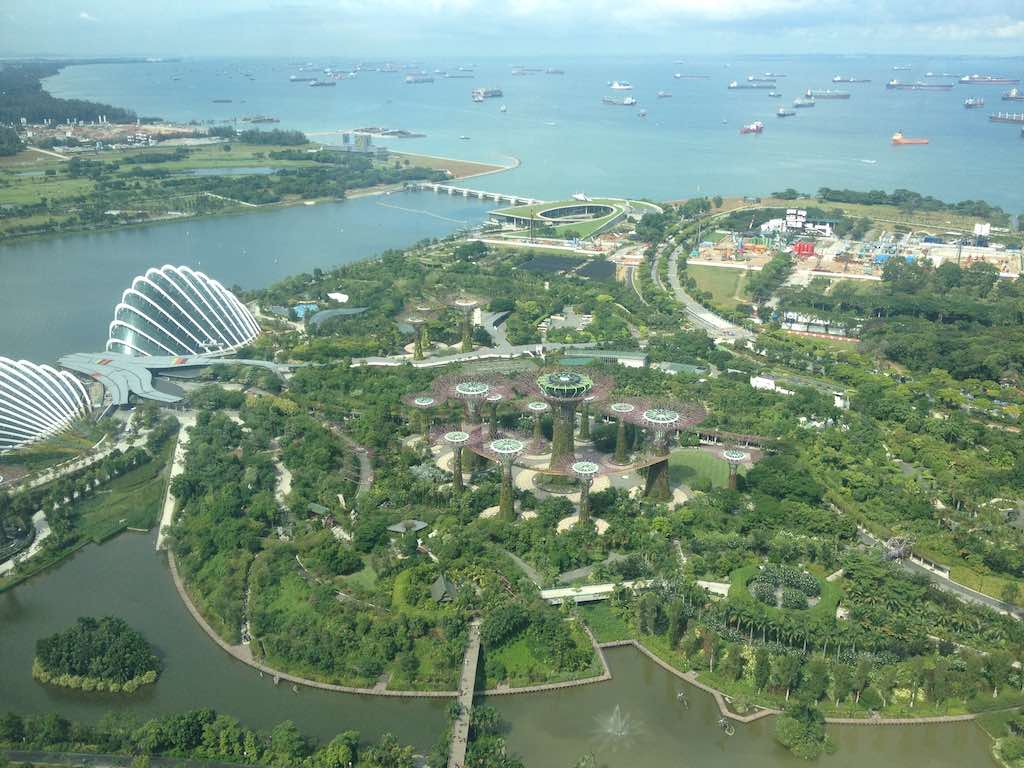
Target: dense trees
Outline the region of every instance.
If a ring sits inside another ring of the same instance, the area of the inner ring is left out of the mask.
[[[134,112],[113,106],[76,99],[59,99],[43,90],[41,80],[58,73],[64,64],[38,63],[18,63],[6,62],[0,68],[0,93],[5,94],[0,106],[0,123],[16,124],[24,117],[29,123],[42,123],[46,118],[61,124],[67,120],[95,121],[104,114],[110,122],[128,122],[136,120]]]
[[[22,143],[14,129],[6,126],[0,125],[0,156],[8,156],[17,154],[23,147]]]
[[[38,640],[33,675],[42,682],[71,687],[81,687],[87,690],[99,689],[132,692],[141,684],[154,682],[160,670],[160,662],[142,635],[128,626],[122,619],[107,617],[99,619],[84,617],[68,630]]]

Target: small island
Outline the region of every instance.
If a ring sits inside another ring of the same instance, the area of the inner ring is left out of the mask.
[[[161,665],[151,646],[139,632],[133,629],[122,619],[111,617],[97,618],[81,617],[72,628],[39,640],[32,670],[33,676],[40,683],[90,691],[107,691],[115,693],[133,693],[141,686],[154,683],[159,675]]]

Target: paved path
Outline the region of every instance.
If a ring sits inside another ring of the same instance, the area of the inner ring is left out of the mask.
[[[703,306],[689,295],[684,289],[678,275],[678,258],[682,245],[673,250],[669,257],[668,267],[669,279],[676,301],[682,304],[687,315],[690,319],[713,336],[733,338],[739,341],[744,341],[754,336],[751,332],[739,326],[732,323]]]
[[[163,549],[165,545],[166,531],[173,523],[173,517],[177,501],[171,490],[172,481],[183,472],[186,451],[190,435],[189,430],[196,422],[196,412],[187,412],[179,415],[179,430],[170,473],[168,477],[162,513],[155,546],[156,550]]]
[[[472,621],[469,627],[469,638],[463,664],[459,687],[459,697],[460,713],[452,726],[451,741],[449,751],[448,768],[464,768],[467,750],[480,645],[480,621]]]
[[[972,589],[939,574],[909,559],[904,559],[899,561],[903,569],[909,573],[916,575],[923,575],[938,589],[953,595],[963,602],[981,605],[1011,616],[1019,620],[1024,618],[1024,608],[1008,604],[998,599]],[[882,541],[864,529],[858,528],[858,537],[861,542],[869,546],[882,546]]]
[[[539,588],[543,588],[543,579],[539,573],[528,563],[513,553],[507,550],[503,550],[523,573]]]

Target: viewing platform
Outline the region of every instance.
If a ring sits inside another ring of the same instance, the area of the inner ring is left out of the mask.
[[[545,201],[528,197],[488,191],[470,189],[456,186],[431,182],[408,183],[405,189],[421,191],[432,191],[440,194],[445,193],[451,196],[461,195],[466,198],[477,198],[481,200],[491,200],[497,203],[508,203],[513,206],[526,205],[535,205],[544,203]]]

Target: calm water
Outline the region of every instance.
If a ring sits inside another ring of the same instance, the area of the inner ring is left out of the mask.
[[[228,657],[203,634],[179,600],[162,555],[153,552],[153,536],[125,534],[102,546],[89,546],[60,568],[0,596],[0,711],[59,711],[70,717],[91,720],[110,710],[129,712],[141,718],[205,705],[238,717],[251,726],[265,728],[289,718],[307,732],[325,740],[348,728],[356,728],[370,739],[389,729],[425,752],[433,742],[444,721],[445,702],[403,701],[325,693],[303,689],[297,695]],[[716,730],[717,711],[710,696],[688,688],[689,708],[684,710],[675,699],[683,684],[634,651],[624,648],[610,653],[613,681],[558,693],[491,699],[511,725],[509,744],[533,768],[573,765],[581,755],[593,751],[610,767],[659,768],[666,766],[743,766],[761,768],[804,765],[773,743],[770,722],[740,727],[731,739]],[[80,615],[121,615],[155,644],[166,665],[159,682],[130,698],[68,691],[41,686],[31,679],[30,668],[36,639],[66,627]],[[864,764],[949,767],[989,765],[987,737],[972,724],[938,727],[830,729],[840,746],[839,753],[820,762],[826,768],[852,768]]]
[[[162,264],[186,265],[200,269],[229,286],[262,287],[287,276],[355,261],[391,248],[407,246],[423,238],[443,236],[465,224],[481,221],[491,204],[428,193],[405,193],[359,198],[341,203],[294,207],[266,212],[177,222],[98,233],[24,241],[0,246],[0,355],[48,363],[68,352],[102,350],[107,337],[107,328],[121,294],[135,276]]]
[[[283,126],[315,132],[374,125],[426,132],[427,138],[389,141],[393,148],[490,161],[519,157],[523,164],[516,172],[475,181],[480,187],[550,199],[578,192],[674,199],[698,193],[761,194],[791,186],[809,192],[823,186],[865,189],[907,188],[953,200],[981,197],[1017,213],[1024,209],[1024,189],[1019,183],[1021,140],[1018,126],[989,124],[988,112],[1011,108],[999,98],[1006,86],[959,86],[945,93],[887,91],[883,84],[893,77],[906,81],[925,79],[925,73],[983,73],[1024,78],[1024,58],[992,59],[807,56],[695,59],[676,65],[669,59],[591,58],[534,61],[480,60],[475,79],[436,79],[433,84],[407,85],[399,73],[363,73],[332,88],[311,88],[287,79],[298,70],[285,60],[200,60],[155,64],[95,65],[67,68],[45,84],[56,95],[96,99],[175,120],[225,120],[258,113],[277,116]],[[812,87],[850,90],[850,101],[819,101],[817,106],[785,119],[775,117],[776,109]],[[772,99],[760,91],[727,91],[728,81],[768,71],[787,74],[776,83],[784,99]],[[601,105],[610,80],[630,80],[637,108]],[[565,75],[511,76],[511,64],[561,67]],[[931,139],[928,147],[892,147],[888,141],[895,130]],[[469,94],[473,87],[501,87],[505,96],[474,105]],[[739,127],[758,119],[767,124],[763,136],[740,136]],[[985,96],[987,108],[967,111],[961,104],[967,96]],[[836,74],[873,80],[870,84],[831,84]],[[674,80],[673,72],[709,74],[710,80]],[[464,62],[424,62],[426,68],[453,69]],[[353,64],[341,58],[316,65],[342,67]],[[912,71],[892,71],[895,64],[912,64]],[[671,90],[673,98],[656,99],[658,90]],[[217,98],[232,98],[232,104],[212,104]],[[648,110],[647,119],[637,118],[640,107]]]

